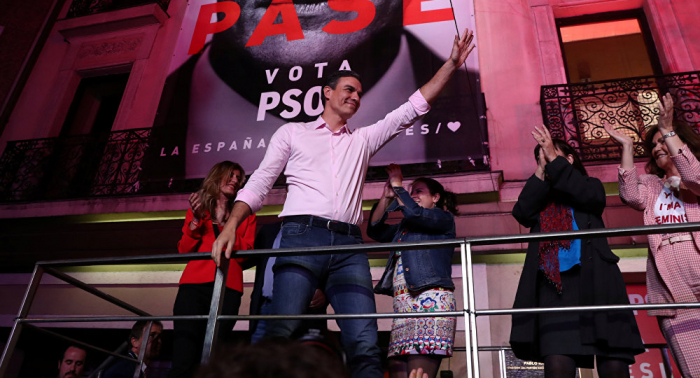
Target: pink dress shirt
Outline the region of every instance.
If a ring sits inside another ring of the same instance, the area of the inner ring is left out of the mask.
[[[279,128],[272,137],[263,160],[257,170],[253,173],[243,189],[239,191],[236,200],[247,203],[253,212],[259,211],[267,194],[283,169],[287,178],[288,194],[280,217],[298,215],[312,215],[358,225],[362,223],[362,193],[368,165],[372,156],[390,140],[430,110],[430,106],[420,92],[416,91],[409,100],[377,123],[351,131],[346,123],[336,134],[328,128],[322,117],[307,123],[288,123]]]

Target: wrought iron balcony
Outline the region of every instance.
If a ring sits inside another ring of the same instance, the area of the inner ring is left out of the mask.
[[[111,11],[149,4],[157,3],[166,12],[170,1],[171,0],[73,0],[66,16],[66,18],[71,18],[84,16]]]
[[[611,139],[604,129],[604,124],[609,124],[633,138],[635,142],[635,156],[646,156],[643,145],[645,134],[649,127],[656,125],[658,118],[658,104],[660,96],[669,91],[674,98],[674,110],[675,117],[688,123],[700,133],[700,72],[686,72],[660,76],[655,76],[587,83],[542,86],[540,99],[544,121],[554,137],[565,140],[577,149],[583,161],[619,160],[619,145]]]
[[[149,138],[152,129],[146,128],[113,132],[107,135],[99,136],[88,135],[15,141],[9,142],[0,160],[0,202],[73,198],[112,195],[134,194],[140,191],[140,177],[143,163],[149,144]]]

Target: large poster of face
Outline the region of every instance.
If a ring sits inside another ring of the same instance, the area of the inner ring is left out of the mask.
[[[431,78],[448,57],[457,29],[474,29],[473,1],[457,0],[452,7],[450,0],[239,0],[233,1],[189,0],[156,118],[152,162],[162,178],[202,178],[214,163],[224,160],[239,162],[249,174],[258,167],[273,133],[284,123],[315,120],[322,112],[322,86],[327,75],[335,70],[352,69],[361,75],[364,94],[358,111],[348,122],[350,129],[371,125],[406,101],[413,92]],[[461,68],[435,103],[430,113],[389,143],[372,158],[371,165],[404,164],[462,160],[484,162],[486,135],[479,121],[481,113],[477,48],[467,61],[467,69]]]

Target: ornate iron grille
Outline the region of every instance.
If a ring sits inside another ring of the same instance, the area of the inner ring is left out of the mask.
[[[148,4],[156,3],[160,5],[163,10],[166,12],[170,2],[170,0],[73,0],[66,16],[66,18],[71,18],[78,17],[122,9]]]
[[[136,193],[140,188],[139,180],[142,163],[149,145],[148,141],[152,129],[143,129],[129,130],[111,133],[100,162],[90,195],[106,195]]]
[[[696,132],[700,132],[700,72],[687,72],[661,76],[643,77],[587,83],[546,86],[541,87],[541,103],[543,118],[553,137],[563,139],[577,149],[583,161],[615,160],[619,158],[619,145],[611,139],[604,129],[604,124],[609,124],[633,138],[635,142],[635,156],[646,156],[643,145],[645,134],[649,127],[656,125],[658,118],[658,103],[660,95],[670,91],[674,99],[674,113],[676,118],[690,124]]]
[[[149,145],[150,128],[114,132],[104,136],[90,136],[90,135],[17,141],[8,142],[8,146],[0,159],[0,202],[32,200],[71,198],[108,195],[133,194],[139,191],[139,181],[142,162]]]

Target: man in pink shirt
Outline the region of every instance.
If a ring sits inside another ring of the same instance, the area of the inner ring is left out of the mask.
[[[359,226],[362,222],[362,190],[370,158],[386,143],[425,114],[453,74],[464,62],[473,48],[471,31],[466,30],[462,37],[456,36],[450,57],[428,83],[415,92],[407,102],[373,125],[350,130],[347,123],[360,107],[362,91],[359,75],[351,71],[339,71],[330,75],[323,89],[324,113],[314,122],[285,124],[273,135],[263,160],[244,188],[239,191],[231,216],[212,248],[212,256],[218,265],[224,251],[227,259],[231,257],[236,228],[243,219],[262,208],[262,202],[283,169],[287,179],[288,192],[282,213],[283,220],[280,248],[291,248],[356,244],[363,243]],[[336,313],[376,313],[368,260],[365,253],[340,254],[278,257],[274,265],[273,314],[299,314],[305,312],[316,288],[323,287],[327,298]],[[372,319],[337,320],[341,331],[341,339],[353,377],[382,377],[377,339],[377,322]],[[299,324],[298,320],[272,321],[264,337],[289,337]]]

